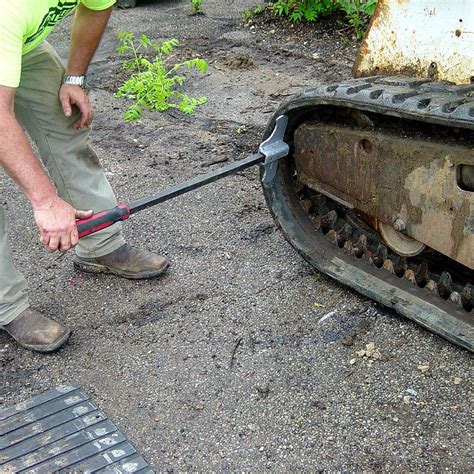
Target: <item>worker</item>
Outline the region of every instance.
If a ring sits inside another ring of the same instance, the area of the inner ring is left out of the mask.
[[[0,164],[25,195],[32,207],[41,243],[50,251],[64,253],[75,247],[74,266],[80,271],[96,273],[110,273],[130,279],[154,278],[164,273],[170,264],[167,258],[132,247],[124,241],[119,223],[79,240],[75,220],[90,217],[92,213],[114,207],[117,202],[96,155],[89,145],[89,135],[93,114],[86,88],[86,72],[109,19],[115,0],[0,0],[0,29],[2,36],[0,51]],[[25,278],[14,266],[7,233],[6,214],[0,203],[0,326],[23,347],[40,352],[55,351],[67,341],[71,333],[71,329],[30,307]],[[64,69],[56,52],[45,39],[55,25],[75,9],[71,33],[68,61]],[[43,166],[34,154],[24,130],[36,144]]]

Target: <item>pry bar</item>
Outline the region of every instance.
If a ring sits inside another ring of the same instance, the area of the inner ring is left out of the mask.
[[[140,199],[132,202],[128,205],[121,203],[112,209],[103,211],[93,215],[89,218],[77,221],[77,227],[80,238],[108,227],[119,221],[126,220],[133,214],[171,199],[228,176],[244,170],[258,164],[262,164],[265,170],[262,183],[267,184],[274,176],[276,172],[276,161],[289,154],[289,146],[283,141],[288,121],[287,116],[283,115],[277,118],[274,129],[270,137],[260,145],[259,152],[239,161],[231,163],[216,170],[196,177],[183,183],[168,188],[156,195]]]

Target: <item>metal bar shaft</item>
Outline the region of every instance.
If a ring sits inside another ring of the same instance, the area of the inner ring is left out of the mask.
[[[196,177],[188,181],[176,185],[166,189],[154,196],[144,198],[131,202],[128,206],[131,215],[147,208],[166,201],[228,176],[244,170],[248,168],[261,163],[265,160],[265,156],[261,152],[239,161],[233,162],[216,170]]]

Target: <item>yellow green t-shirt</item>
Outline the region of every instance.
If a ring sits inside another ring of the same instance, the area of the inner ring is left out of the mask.
[[[79,3],[92,10],[103,10],[112,6],[116,0],[0,0],[0,30],[2,34],[2,40],[0,48],[0,85],[17,88],[20,82],[22,56],[33,49],[44,40],[58,22],[76,8]]]

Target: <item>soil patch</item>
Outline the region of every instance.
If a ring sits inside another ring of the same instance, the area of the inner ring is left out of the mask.
[[[244,54],[239,54],[237,55],[226,59],[223,63],[227,68],[235,70],[236,69],[251,69],[255,67],[255,63],[248,55]]]

